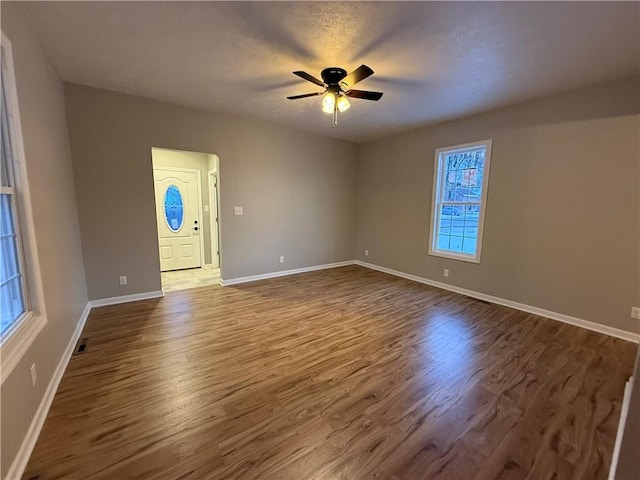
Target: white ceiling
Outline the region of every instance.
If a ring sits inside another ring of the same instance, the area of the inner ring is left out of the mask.
[[[584,2],[162,2],[34,2],[21,5],[63,80],[185,105],[268,120],[360,143],[421,125],[438,122],[638,72],[640,60],[639,3]],[[338,128],[331,129],[330,115],[321,113],[321,96],[291,101],[285,96],[316,91],[320,88],[291,74],[293,70],[304,70],[317,77],[326,66],[338,66],[350,71],[364,62],[376,72],[355,88],[385,92],[380,102],[352,99],[352,108],[340,116]]]

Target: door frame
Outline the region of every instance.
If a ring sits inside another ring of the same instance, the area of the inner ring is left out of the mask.
[[[197,181],[197,195],[198,219],[199,231],[203,232],[202,199],[202,188],[201,171],[198,169],[193,169],[184,167],[168,167],[152,164],[152,172],[155,174],[155,170],[161,170],[191,173],[196,173]],[[204,243],[204,235],[200,235],[200,268],[203,268],[205,264]],[[159,242],[158,224],[156,225],[156,233]],[[154,176],[153,181],[154,187],[154,193],[155,191],[155,175]],[[159,222],[160,220],[156,213],[156,221]],[[154,199],[155,201],[155,194]]]
[[[214,263],[214,258],[217,259],[217,268],[221,268],[220,251],[220,220],[219,197],[218,191],[219,185],[218,169],[214,170],[215,169],[208,169],[208,181],[207,183],[209,191],[209,202],[210,232],[211,240],[210,242],[212,263]],[[214,235],[216,242],[216,248],[214,251]],[[215,209],[211,207],[215,200]]]

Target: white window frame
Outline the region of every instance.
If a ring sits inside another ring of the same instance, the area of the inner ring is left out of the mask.
[[[429,245],[428,254],[434,256],[475,263],[480,263],[487,200],[492,144],[492,139],[458,145],[439,148],[435,150],[434,173],[430,227]],[[441,202],[441,195],[444,179],[444,161],[447,154],[474,150],[480,147],[485,147],[485,159],[481,198],[476,249],[476,255],[440,250],[436,249],[437,233],[439,229],[439,212],[441,204],[457,204],[465,205],[469,202]]]
[[[4,383],[46,324],[47,320],[33,218],[20,116],[12,46],[7,36],[2,31],[1,38],[1,52],[5,61],[1,63],[2,73],[2,87],[5,91],[5,95],[10,146],[13,156],[11,166],[13,175],[16,210],[16,230],[22,251],[21,266],[24,279],[24,302],[26,312],[5,332],[0,341],[0,384]]]

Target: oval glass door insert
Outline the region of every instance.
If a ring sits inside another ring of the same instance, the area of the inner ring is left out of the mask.
[[[172,184],[166,189],[164,200],[164,211],[166,223],[171,231],[176,232],[180,230],[184,221],[184,208],[183,199],[178,187]]]

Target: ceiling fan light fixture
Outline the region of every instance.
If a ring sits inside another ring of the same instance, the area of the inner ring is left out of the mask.
[[[301,78],[324,88],[322,92],[311,93],[298,95],[288,96],[288,99],[293,100],[316,96],[323,95],[322,106],[322,111],[332,115],[332,126],[336,127],[338,119],[338,113],[344,112],[350,108],[350,102],[347,97],[355,98],[373,101],[377,101],[382,97],[383,93],[363,90],[356,90],[351,87],[357,83],[367,78],[374,73],[372,69],[364,64],[348,74],[343,68],[337,67],[329,67],[322,70],[321,74],[322,80],[319,79],[303,71],[292,72]]]
[[[337,107],[340,112],[344,112],[350,108],[350,103],[345,95],[340,95],[337,101]]]
[[[328,113],[333,113],[335,108],[336,101],[335,94],[332,92],[327,92],[324,97],[322,103],[322,108],[323,112]]]

